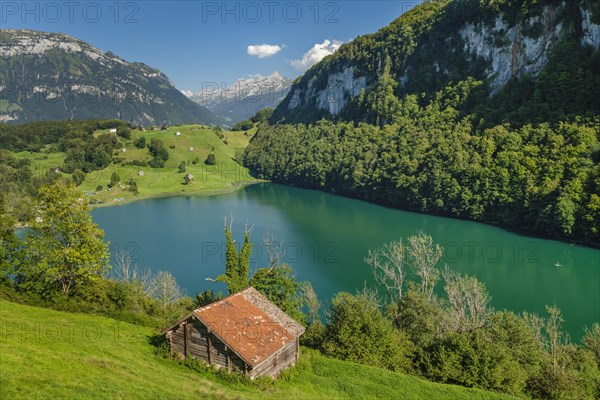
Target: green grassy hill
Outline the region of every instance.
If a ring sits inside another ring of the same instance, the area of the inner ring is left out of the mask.
[[[183,399],[192,398],[215,399],[369,399],[505,399],[509,397],[493,393],[453,386],[432,383],[413,377],[348,362],[326,358],[304,348],[298,368],[289,371],[278,381],[263,380],[247,382],[210,371],[196,371],[182,364],[159,356],[150,342],[156,333],[152,329],[125,323],[99,316],[68,313],[0,301],[0,398],[55,399],[64,398],[93,399]]]
[[[222,132],[223,138],[219,138],[212,129],[197,125],[172,126],[166,131],[144,131],[132,130],[130,139],[118,138],[125,146],[116,150],[113,157],[121,159],[121,163],[112,163],[105,169],[89,173],[79,189],[93,199],[92,203],[104,205],[113,205],[144,198],[183,194],[211,194],[229,191],[241,185],[256,181],[237,160],[247,145],[253,132]],[[148,162],[151,158],[147,148],[139,149],[135,146],[136,139],[143,136],[148,144],[154,137],[163,141],[169,152],[169,158],[164,168],[152,168],[148,166],[125,165],[135,160]],[[29,158],[32,163],[32,169],[42,175],[51,168],[62,166],[64,161],[65,153],[33,153],[25,151],[13,154],[18,158]],[[117,172],[120,178],[121,184],[107,190],[113,172]],[[133,178],[138,186],[139,194],[134,194],[128,190],[127,182]],[[215,153],[217,164],[210,166],[203,163],[211,152]],[[183,177],[187,174],[195,175],[192,184],[183,185]],[[181,173],[178,169],[181,162],[186,162],[186,173]],[[106,129],[95,131],[94,136],[110,132]],[[102,191],[96,191],[98,186],[104,186]]]

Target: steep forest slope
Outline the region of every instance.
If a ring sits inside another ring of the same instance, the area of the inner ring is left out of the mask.
[[[271,126],[263,126],[246,151],[245,163],[257,176],[289,184],[320,189],[404,209],[490,222],[554,237],[600,245],[600,48],[600,7],[597,2],[440,0],[422,3],[376,33],[360,37],[344,46],[298,78],[271,118]]]

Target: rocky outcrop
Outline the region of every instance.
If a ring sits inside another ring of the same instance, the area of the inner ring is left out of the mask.
[[[582,16],[582,28],[583,36],[581,41],[582,45],[586,45],[591,46],[595,48],[600,48],[600,25],[592,22],[592,15],[591,11],[583,8],[580,9]]]
[[[338,115],[350,99],[359,95],[361,90],[367,88],[365,76],[355,76],[353,67],[347,67],[342,71],[333,73],[328,76],[326,86],[320,89],[316,88],[316,77],[311,78],[305,90],[297,88],[292,92],[288,107],[290,110],[301,106],[314,106],[320,110],[325,110],[334,115]]]
[[[548,62],[549,51],[560,39],[563,25],[556,20],[557,9],[553,6],[544,6],[541,16],[533,17],[510,26],[506,23],[503,15],[499,15],[491,25],[483,22],[476,24],[470,23],[461,28],[459,32],[464,42],[464,51],[473,58],[480,58],[486,61],[488,65],[485,78],[492,88],[492,93],[500,89],[513,77],[528,74],[537,75]],[[529,35],[525,32],[534,32]]]
[[[581,35],[581,45],[600,49],[600,27],[597,16],[586,1],[575,3],[553,1],[532,5],[524,15],[520,4],[494,6],[485,2],[456,0],[432,2],[416,7],[413,14],[410,10],[391,24],[375,33],[361,37],[343,46],[335,53],[314,66],[294,84],[289,94],[275,112],[273,121],[310,122],[324,117],[340,115],[345,106],[364,89],[368,92],[377,80],[386,55],[390,56],[392,72],[402,93],[396,94],[429,93],[439,90],[448,83],[471,78],[487,82],[493,96],[513,78],[527,75],[537,77],[547,64],[556,45],[566,38]]]

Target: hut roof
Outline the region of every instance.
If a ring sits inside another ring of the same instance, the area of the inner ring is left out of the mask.
[[[260,364],[304,332],[304,328],[251,286],[243,290],[204,307],[195,310],[182,320],[188,319],[192,315],[196,317],[210,329],[213,333],[251,366],[254,367]]]

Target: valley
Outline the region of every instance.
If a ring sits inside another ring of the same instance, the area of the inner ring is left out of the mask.
[[[600,398],[600,7],[595,1],[434,0],[418,2],[287,2],[250,22],[256,3],[160,2],[86,4],[80,21],[47,14],[56,4],[1,3],[0,64],[0,398],[150,399],[177,398],[254,399],[489,399],[594,400]]]

